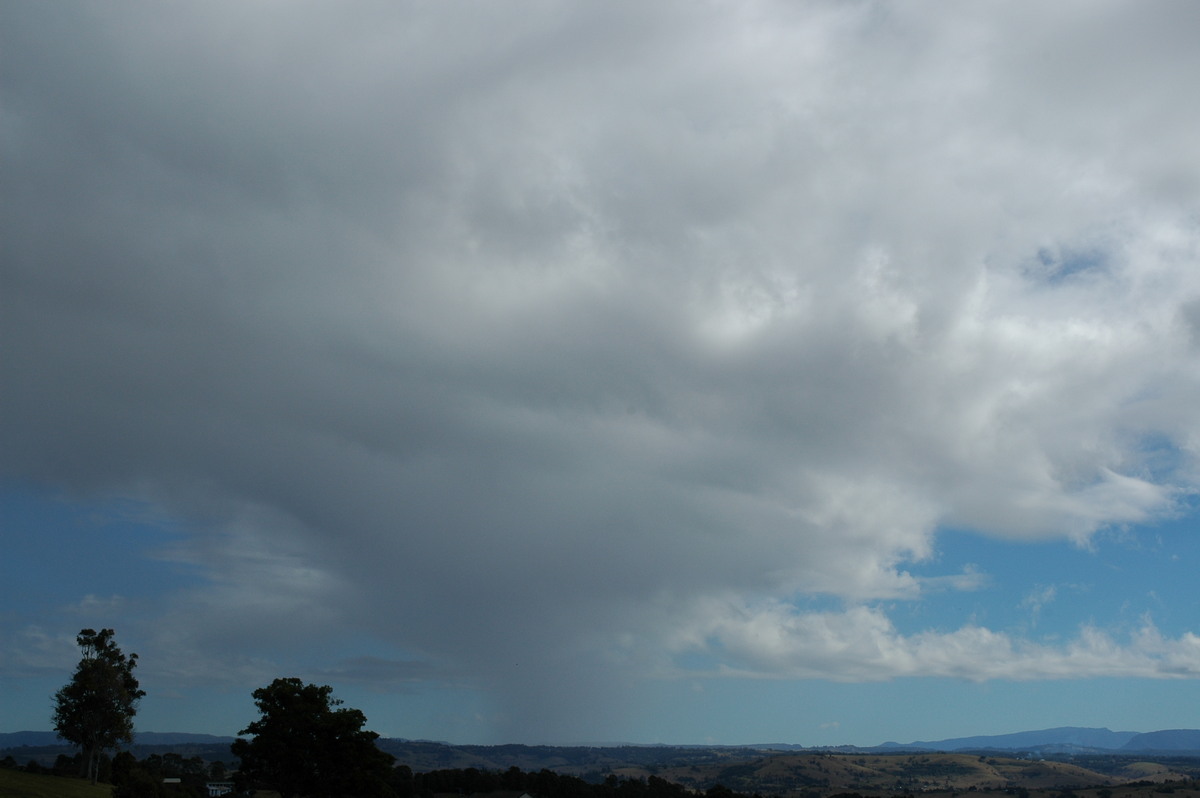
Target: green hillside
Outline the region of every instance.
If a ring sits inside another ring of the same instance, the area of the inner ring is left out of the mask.
[[[106,784],[93,785],[82,779],[49,775],[32,774],[12,769],[0,768],[0,795],[4,798],[111,798],[113,786]]]
[[[1112,786],[1122,780],[1067,763],[960,754],[931,753],[916,755],[865,755],[794,754],[774,755],[736,763],[660,769],[659,776],[700,791],[714,783],[720,783],[738,792],[791,796],[849,791],[900,794],[944,790],[950,791],[991,790],[1018,787],[1037,790]]]

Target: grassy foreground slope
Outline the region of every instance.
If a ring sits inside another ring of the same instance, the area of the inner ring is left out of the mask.
[[[27,773],[13,769],[0,768],[0,795],[4,798],[111,798],[113,786],[106,784],[92,785],[88,780],[58,776]]]
[[[793,796],[852,791],[880,794],[901,794],[937,791],[1000,790],[1020,788],[1031,790],[1059,790],[1067,788],[1112,788],[1137,780],[1163,781],[1189,778],[1165,767],[1142,763],[1142,768],[1124,768],[1126,772],[1102,773],[1072,763],[962,754],[872,755],[789,754],[768,756],[737,763],[712,763],[658,769],[659,776],[697,790],[716,781],[739,792]],[[631,776],[643,775],[634,771],[625,773]]]

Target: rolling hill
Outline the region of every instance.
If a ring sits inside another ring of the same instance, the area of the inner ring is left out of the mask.
[[[921,741],[904,744],[889,742],[879,746],[880,750],[971,751],[1019,751],[1042,752],[1097,751],[1146,752],[1159,751],[1192,752],[1200,754],[1200,730],[1168,730],[1145,733],[1126,731],[1115,732],[1104,728],[1060,727],[1057,728],[1000,735],[964,737],[933,741]]]

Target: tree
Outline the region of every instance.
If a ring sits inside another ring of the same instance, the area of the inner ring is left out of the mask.
[[[83,655],[70,682],[55,694],[54,728],[62,738],[80,747],[83,775],[96,783],[100,753],[121,743],[132,741],[133,721],[138,701],[145,695],[133,673],[137,663],[137,655],[132,653],[127,657],[115,643],[113,629],[103,629],[99,632],[84,628],[76,638]]]
[[[332,687],[307,684],[296,678],[280,678],[252,693],[261,717],[238,733],[253,735],[252,741],[240,738],[232,744],[232,753],[241,760],[237,777],[239,789],[265,789],[278,791],[282,798],[374,798],[394,795],[388,785],[393,757],[376,748],[377,733],[362,730],[367,718],[357,709],[339,708],[342,702],[332,698]]]

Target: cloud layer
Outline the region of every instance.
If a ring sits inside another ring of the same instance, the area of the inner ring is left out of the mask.
[[[557,734],[563,702],[607,702],[638,677],[672,673],[678,655],[700,649],[729,671],[791,677],[1198,675],[1195,635],[1166,640],[1151,627],[1122,644],[1097,629],[1052,648],[977,626],[903,637],[877,602],[919,598],[927,588],[909,569],[932,555],[936,530],[952,526],[1006,539],[1089,538],[1098,528],[1162,518],[1197,487],[1200,110],[1187,100],[1200,57],[1190,40],[1200,9],[1190,4],[1012,3],[943,7],[867,3],[530,4],[407,4],[27,6],[11,11],[3,49],[4,245],[0,323],[6,384],[0,462],[5,475],[82,492],[139,496],[184,519],[192,533],[163,556],[199,566],[211,583],[180,591],[162,612],[189,622],[159,627],[182,678],[238,680],[315,638],[387,640],[398,662],[358,658],[346,664],[394,679],[463,679],[495,691],[516,734]],[[813,614],[798,598],[834,595],[845,608]]]

